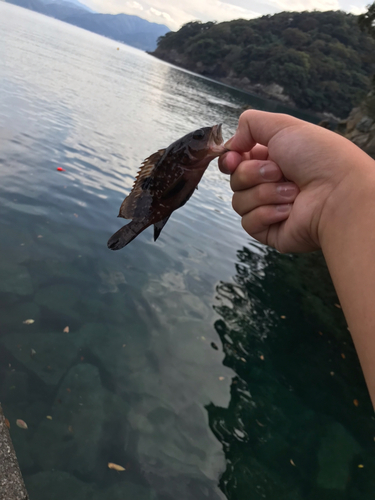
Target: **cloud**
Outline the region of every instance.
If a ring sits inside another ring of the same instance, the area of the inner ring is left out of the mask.
[[[142,5],[135,1],[127,1],[125,5],[129,8],[132,9],[138,9],[142,11],[144,10],[142,6]]]
[[[367,8],[365,7],[361,7],[353,5],[350,5],[350,9],[349,12],[355,15],[360,15],[367,11]]]
[[[116,14],[123,13],[139,16],[152,22],[166,24],[171,30],[178,30],[184,23],[195,20],[220,22],[239,18],[250,19],[266,14],[272,14],[283,11],[295,11],[318,10],[322,11],[333,10],[343,10],[358,14],[366,10],[365,6],[366,0],[354,0],[265,0],[250,0],[228,0],[224,1],[218,0],[191,0],[181,3],[173,0],[82,0],[90,7],[99,12]]]
[[[171,16],[166,12],[160,11],[151,7],[149,10],[150,14],[152,15],[156,15],[156,16],[165,18],[168,22],[172,22],[173,24],[173,20]]]
[[[308,11],[315,10],[319,11],[336,10],[340,10],[340,5],[338,0],[275,0],[275,4],[282,10],[289,11]]]
[[[247,9],[240,6],[229,3],[222,2],[220,1],[216,1],[216,3],[219,9],[223,10],[229,13],[245,15],[248,13]]]
[[[217,0],[190,0],[184,4],[177,5],[177,2],[170,0],[142,0],[138,1],[128,0],[82,0],[91,8],[99,12],[115,14],[120,13],[125,13],[133,15],[138,15],[152,22],[165,23],[173,30],[179,29],[184,23],[195,20],[200,20],[204,22],[215,20],[219,22],[239,18],[244,18],[248,19],[257,17],[260,13],[234,3]]]

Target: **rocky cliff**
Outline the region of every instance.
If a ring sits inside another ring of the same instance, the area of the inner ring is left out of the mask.
[[[347,119],[338,123],[337,127],[337,131],[349,139],[375,159],[375,96],[374,92],[370,92],[365,100],[357,107],[353,109]]]

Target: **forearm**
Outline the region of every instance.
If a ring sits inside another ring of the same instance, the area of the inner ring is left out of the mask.
[[[242,223],[247,232],[258,240],[283,252],[307,252],[321,246],[353,338],[372,400],[375,408],[375,162],[352,143],[337,134],[289,116],[250,110],[241,115],[236,134],[226,145],[231,151],[220,160],[221,169],[232,174],[231,185],[235,192],[232,204],[242,218]],[[280,169],[280,175],[298,187],[299,192],[288,201],[280,201],[278,195],[278,179],[263,179],[261,169],[268,160]],[[280,218],[279,204],[286,205],[285,218]]]
[[[343,183],[335,197],[328,201],[324,211],[326,215],[321,224],[320,231],[320,243],[343,310],[358,354],[374,407],[375,407],[375,163],[369,157],[365,165],[361,166],[357,181],[353,178],[352,182]]]

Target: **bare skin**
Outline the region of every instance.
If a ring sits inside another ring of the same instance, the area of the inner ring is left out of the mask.
[[[375,170],[375,161],[352,143],[335,133],[286,115],[250,110],[241,115],[236,135],[225,144],[231,150],[220,158],[219,165],[222,171],[231,175],[231,185],[233,192],[233,208],[241,216],[244,229],[257,240],[282,252],[308,252],[320,248],[323,252],[353,338],[373,403],[375,408]]]

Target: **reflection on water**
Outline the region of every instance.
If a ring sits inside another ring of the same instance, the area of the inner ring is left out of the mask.
[[[228,466],[219,484],[229,499],[243,499],[251,491],[251,498],[284,499],[336,499],[373,498],[375,484],[374,422],[373,413],[357,357],[341,311],[335,306],[337,299],[322,256],[319,252],[308,256],[285,256],[255,246],[238,251],[235,278],[230,282],[221,282],[217,287],[217,304],[215,308],[220,317],[214,324],[220,337],[225,355],[223,363],[236,372],[231,385],[231,400],[227,409],[212,404],[208,406],[211,429],[222,443]]]
[[[247,105],[282,108],[173,67],[136,50],[113,41],[0,1],[0,400],[11,425],[11,434],[31,500],[186,500],[315,498],[365,499],[373,483],[373,431],[369,401],[342,316],[319,261],[278,255],[251,245],[231,207],[229,181],[212,163],[188,205],[174,213],[156,244],[152,240],[152,231],[145,231],[122,252],[109,252],[105,242],[123,224],[115,217],[144,157],[200,126],[223,122],[225,139],[234,131],[242,108]],[[107,467],[110,461],[127,469],[121,473]],[[16,426],[19,417],[29,425],[27,431]],[[237,275],[232,280],[234,261]]]

